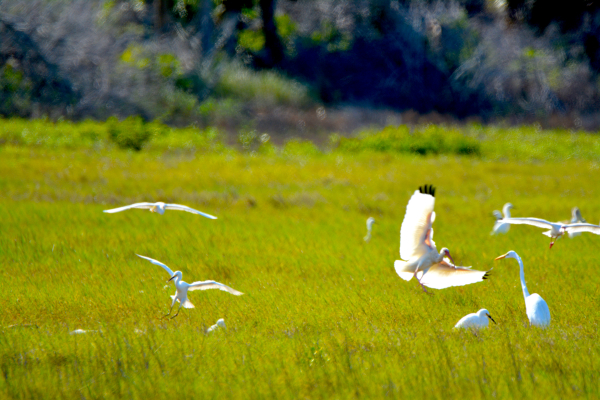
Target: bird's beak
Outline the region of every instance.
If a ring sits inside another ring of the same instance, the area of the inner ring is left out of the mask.
[[[502,255],[495,258],[495,260],[497,260],[502,259],[506,257],[508,253],[503,255]]]
[[[488,318],[494,322],[496,324],[497,324],[495,320],[492,318],[490,314],[486,314]]]
[[[456,266],[454,261],[452,257],[448,251],[447,255],[448,257],[452,262],[453,266]]]
[[[173,275],[167,282],[169,282],[175,278],[176,276],[177,275]]]

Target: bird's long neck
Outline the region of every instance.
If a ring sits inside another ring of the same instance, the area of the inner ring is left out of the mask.
[[[530,295],[527,288],[524,275],[524,267],[521,259],[517,254],[517,260],[520,266],[520,276],[523,293],[525,299],[530,296]]]
[[[509,208],[505,208],[504,211],[504,218],[511,218],[510,208],[509,210]]]

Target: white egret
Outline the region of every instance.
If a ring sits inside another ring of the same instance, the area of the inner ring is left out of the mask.
[[[531,325],[539,327],[546,327],[550,325],[551,317],[549,307],[542,297],[536,293],[530,295],[527,288],[524,276],[524,269],[522,261],[516,252],[510,250],[509,252],[496,258],[495,260],[506,258],[513,258],[518,261],[520,268],[520,276],[523,294],[525,299],[526,313]]]
[[[367,235],[363,239],[367,242],[369,242],[371,238],[371,233],[373,224],[376,222],[374,218],[373,217],[369,217],[366,222],[367,231]]]
[[[224,319],[221,318],[213,325],[207,329],[207,333],[213,332],[214,331],[220,328],[226,329],[226,325],[225,324]]]
[[[510,228],[510,224],[502,223],[498,221],[504,218],[511,218],[510,209],[514,208],[511,203],[506,203],[503,207],[503,215],[496,210],[493,213],[496,218],[496,221],[492,230],[491,235],[500,234],[506,234]]]
[[[504,223],[515,224],[526,224],[550,230],[541,233],[551,238],[550,249],[553,246],[556,239],[564,235],[566,232],[571,233],[588,232],[600,235],[600,226],[586,223],[565,224],[560,222],[553,223],[542,219],[534,218],[508,218],[500,220]]]
[[[476,313],[472,313],[465,316],[458,321],[454,328],[484,328],[489,326],[489,320],[496,322],[491,316],[487,309],[481,309]]]
[[[488,278],[488,272],[473,270],[468,267],[456,267],[447,248],[442,248],[438,254],[433,238],[432,224],[435,219],[434,205],[435,201],[435,189],[430,185],[425,187],[415,191],[408,203],[405,216],[400,230],[400,258],[405,260],[396,260],[394,266],[396,271],[401,278],[409,281],[414,276],[418,281],[422,288],[426,292],[425,286],[436,289],[441,289],[453,286],[459,286],[479,282]]]
[[[177,271],[173,272],[170,268],[161,262],[138,254],[136,254],[137,256],[147,260],[156,265],[160,266],[166,270],[171,277],[168,281],[175,280],[176,293],[170,297],[173,299],[169,313],[162,318],[169,316],[176,301],[180,301],[180,305],[175,315],[170,318],[175,318],[179,313],[182,306],[185,308],[196,308],[188,299],[187,296],[188,291],[200,290],[217,289],[228,292],[237,296],[244,294],[224,284],[214,281],[199,281],[189,284],[183,281],[182,280],[182,275],[181,271]]]
[[[577,206],[572,209],[572,216],[570,222],[571,223],[585,223],[588,222],[584,219],[583,219],[580,211]],[[582,233],[578,232],[568,232],[569,239],[580,235]]]
[[[141,209],[147,209],[158,214],[163,215],[166,210],[175,210],[184,211],[195,214],[203,216],[210,219],[217,219],[217,217],[194,209],[184,205],[174,204],[167,204],[163,202],[149,203],[151,202],[143,202],[141,203],[136,203],[129,205],[113,209],[104,210],[105,213],[114,213],[124,211],[130,209],[136,208]]]

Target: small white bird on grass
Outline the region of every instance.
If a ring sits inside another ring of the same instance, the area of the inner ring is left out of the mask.
[[[584,223],[588,222],[584,219],[583,219],[580,211],[577,206],[572,209],[572,216],[570,222],[571,224],[580,223]],[[580,235],[582,233],[578,232],[568,232],[569,239]]]
[[[512,258],[516,259],[520,267],[520,276],[523,294],[525,299],[526,313],[531,325],[539,327],[546,327],[550,325],[551,317],[548,305],[540,295],[536,293],[530,295],[527,288],[524,276],[524,269],[522,261],[516,252],[510,250],[509,252],[496,258],[495,260],[506,258]]]
[[[374,218],[373,217],[369,217],[366,222],[367,232],[366,236],[364,237],[364,241],[369,242],[371,238],[371,233],[373,224],[376,222]]]
[[[511,224],[502,223],[498,221],[504,218],[511,218],[510,209],[514,208],[511,203],[506,203],[503,207],[503,211],[504,217],[500,212],[495,209],[493,213],[496,219],[491,235],[500,234],[506,234],[509,230]]]
[[[400,257],[406,261],[396,259],[394,266],[397,273],[402,279],[409,281],[414,276],[418,281],[422,288],[426,292],[425,286],[436,289],[442,289],[454,286],[460,286],[478,282],[488,278],[489,272],[473,270],[468,267],[456,267],[447,248],[442,248],[438,255],[433,236],[432,224],[435,219],[434,205],[435,201],[435,189],[430,185],[426,185],[415,192],[409,201],[406,210],[400,233]]]
[[[506,218],[498,221],[500,222],[512,224],[526,224],[549,230],[541,233],[551,238],[550,249],[552,247],[557,239],[565,234],[565,232],[570,233],[588,232],[600,235],[600,226],[591,224],[583,223],[566,224],[559,222],[553,223],[542,219],[534,218]]]
[[[465,316],[458,321],[454,328],[475,328],[475,329],[488,327],[490,320],[496,323],[496,322],[491,316],[487,309],[481,309],[476,313],[472,313]]]
[[[184,205],[174,204],[168,204],[161,202],[152,203],[146,202],[136,203],[129,205],[113,209],[104,210],[105,213],[114,213],[136,208],[141,209],[147,209],[158,214],[163,215],[166,210],[175,210],[184,211],[195,214],[203,216],[210,219],[217,219],[217,217],[200,211],[196,210]]]
[[[226,329],[226,325],[225,324],[224,319],[219,319],[215,324],[211,326],[207,329],[207,333],[210,333],[220,328],[225,329]]]
[[[175,280],[176,293],[170,297],[174,300],[173,301],[169,313],[164,316],[163,318],[170,315],[176,301],[180,301],[180,305],[175,315],[170,318],[175,318],[179,313],[182,306],[185,308],[196,308],[188,299],[187,294],[188,291],[200,290],[217,289],[228,292],[237,296],[244,294],[224,284],[214,281],[199,281],[189,284],[183,281],[182,280],[182,275],[181,271],[177,271],[173,272],[168,266],[158,261],[145,256],[137,255],[137,256],[147,260],[156,265],[160,266],[166,270],[171,277],[168,281]]]

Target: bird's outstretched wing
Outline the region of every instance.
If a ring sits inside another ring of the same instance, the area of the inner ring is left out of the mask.
[[[442,289],[454,286],[461,286],[483,281],[489,277],[489,272],[470,269],[471,267],[455,267],[444,261],[433,265],[421,278],[421,283],[426,286],[435,289]]]
[[[435,215],[433,210],[435,201],[434,195],[435,191],[432,187],[427,191],[427,186],[424,194],[417,189],[409,201],[406,209],[406,213],[401,227],[400,236],[400,257],[405,260],[408,260],[415,256],[420,256],[428,250],[428,247],[435,248],[435,243],[432,241],[430,232]]]
[[[198,281],[190,284],[187,291],[202,290],[217,289],[228,292],[234,295],[239,296],[244,294],[228,286],[218,282],[214,281]]]
[[[565,225],[565,231],[569,233],[584,232],[588,232],[600,235],[600,226],[598,225],[583,223],[576,223],[578,224],[573,224]]]
[[[174,272],[166,265],[162,263],[161,262],[148,257],[137,254],[136,253],[137,256],[147,260],[156,265],[160,266],[166,270],[169,274],[172,277],[174,274]]]
[[[534,226],[546,229],[552,229],[554,225],[550,222],[542,219],[534,218],[504,218],[498,221],[499,223],[518,224],[525,224]]]
[[[155,206],[155,203],[143,202],[141,203],[136,203],[129,205],[113,209],[105,210],[102,212],[109,213],[114,213],[134,208],[146,209],[150,209],[151,207]]]
[[[201,215],[207,218],[212,219],[217,219],[217,217],[194,209],[184,205],[174,204],[165,204],[165,209],[177,210],[182,211],[190,212],[191,213]]]

